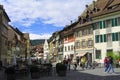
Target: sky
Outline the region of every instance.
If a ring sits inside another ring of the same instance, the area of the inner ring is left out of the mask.
[[[48,39],[53,35],[51,34],[57,31],[62,30],[66,25],[70,25],[71,22],[69,21],[75,22],[78,18],[78,17],[85,9],[86,8],[85,5],[88,4],[88,5],[91,4],[93,0],[0,0],[0,4],[3,5],[4,8],[11,21],[11,22],[8,23],[14,27],[14,28],[18,28],[21,32],[25,33],[29,33],[30,38],[31,40],[38,39]]]

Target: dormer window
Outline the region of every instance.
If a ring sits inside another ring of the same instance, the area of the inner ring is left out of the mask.
[[[83,21],[81,17],[79,17],[78,22],[79,20],[80,24],[83,24]]]
[[[86,18],[87,22],[91,21],[91,17],[88,15],[86,15]]]
[[[99,9],[95,7],[94,6],[93,11],[96,12],[100,11],[100,9]]]

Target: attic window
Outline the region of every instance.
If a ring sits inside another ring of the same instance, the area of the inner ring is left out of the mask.
[[[86,15],[86,18],[87,22],[91,21],[91,17],[88,15]]]
[[[93,11],[96,12],[100,11],[100,9],[99,9],[95,7],[94,6]]]
[[[111,10],[116,8],[119,7],[120,4],[119,4],[112,6],[108,7],[108,10]]]

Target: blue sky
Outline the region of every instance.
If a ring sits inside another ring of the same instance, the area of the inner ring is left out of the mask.
[[[58,30],[62,30],[66,25],[69,25],[71,20],[73,21],[73,22],[77,20],[78,16],[82,13],[85,8],[86,3],[87,4],[91,4],[93,0],[0,0],[0,4],[2,4],[8,15],[11,21],[9,24],[16,28],[17,27],[21,32],[25,32],[30,34],[30,39],[48,39],[52,34],[54,32]]]

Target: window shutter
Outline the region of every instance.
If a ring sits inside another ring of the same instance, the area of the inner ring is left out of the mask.
[[[100,37],[100,42],[103,42],[103,38],[101,34]]]
[[[102,28],[102,21],[99,22],[100,28],[101,30]]]
[[[115,33],[116,41],[118,41],[118,33]]]
[[[112,27],[116,26],[114,24],[114,19],[111,19]]]
[[[106,28],[106,24],[104,20],[103,23],[103,28]]]
[[[95,42],[98,43],[99,41],[99,35],[96,35],[95,38]]]
[[[115,33],[112,33],[112,41],[115,41]]]
[[[106,34],[104,34],[104,42],[106,42]]]
[[[114,21],[116,27],[118,24],[118,18],[115,18],[115,23]]]

